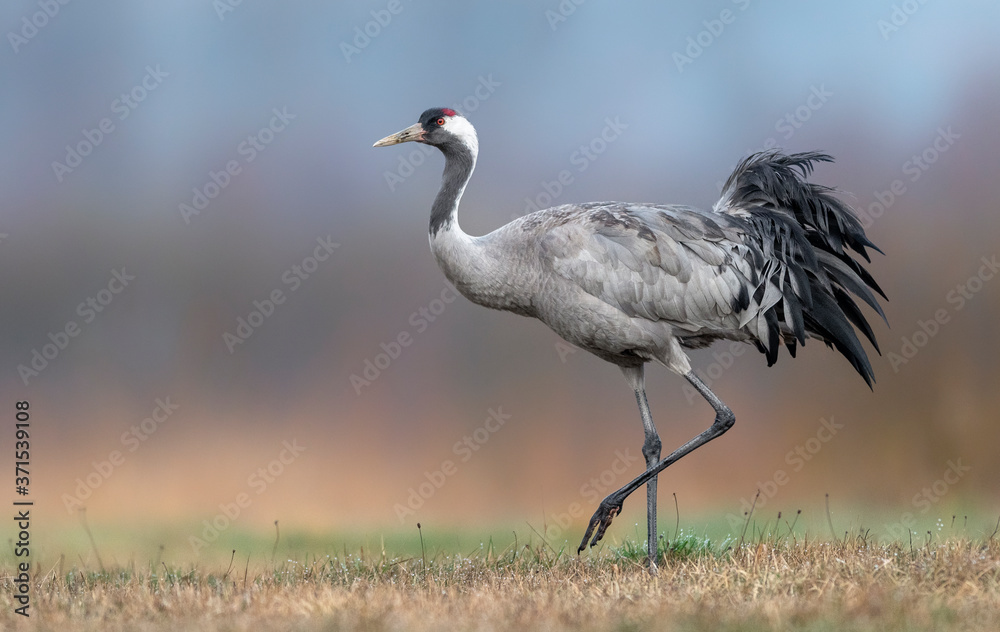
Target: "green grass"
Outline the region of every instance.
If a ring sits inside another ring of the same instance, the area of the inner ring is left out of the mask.
[[[96,550],[83,527],[36,535],[32,573],[33,617],[27,621],[13,614],[13,568],[16,561],[9,550],[0,556],[0,629],[75,630],[379,630],[500,629],[599,630],[843,630],[863,632],[880,630],[1000,630],[1000,537],[994,532],[996,518],[928,517],[918,533],[902,539],[885,538],[859,518],[845,518],[823,508],[783,517],[755,513],[739,522],[717,516],[683,527],[676,516],[661,516],[659,574],[652,578],[646,568],[644,521],[619,517],[603,543],[579,556],[575,552],[582,530],[566,529],[558,540],[543,538],[545,523],[492,529],[447,529],[423,523],[421,528],[344,533],[310,533],[281,527],[281,533],[243,530],[236,524],[196,555],[188,540],[197,525],[96,525],[91,530]]]
[[[946,539],[911,548],[908,542],[878,543],[858,532],[836,542],[773,532],[740,542],[732,536],[720,540],[679,532],[663,549],[657,577],[646,571],[644,546],[631,539],[580,558],[540,542],[497,547],[488,541],[470,553],[435,548],[416,555],[392,555],[384,551],[352,550],[342,553],[306,553],[296,558],[253,562],[232,554],[223,563],[182,563],[156,559],[95,569],[87,562],[58,564],[49,573],[39,573],[33,586],[34,617],[26,622],[11,615],[11,577],[6,571],[0,583],[0,625],[43,630],[254,630],[258,629],[347,630],[417,629],[686,630],[996,630],[1000,624],[1000,544],[994,539]]]

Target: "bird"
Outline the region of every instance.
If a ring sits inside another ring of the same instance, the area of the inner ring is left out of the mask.
[[[834,160],[821,151],[786,154],[776,148],[752,153],[741,161],[724,183],[720,199],[708,210],[673,204],[598,202],[559,205],[522,216],[483,236],[470,236],[459,227],[458,206],[476,165],[479,149],[478,133],[466,117],[449,107],[424,110],[415,124],[373,143],[376,148],[414,141],[435,147],[445,156],[441,187],[430,208],[429,246],[441,270],[458,291],[473,303],[538,319],[567,342],[619,367],[634,393],[643,426],[645,472],[603,499],[588,523],[578,554],[600,542],[629,494],[646,485],[648,569],[655,574],[658,548],[656,518],[657,476],[663,469],[732,428],[736,416],[693,370],[686,350],[706,347],[721,339],[754,345],[772,366],[783,345],[791,355],[811,337],[843,354],[871,389],[875,374],[855,329],[880,353],[874,332],[854,299],[858,298],[886,321],[876,295],[889,300],[864,265],[871,262],[868,249],[885,254],[870,241],[854,210],[831,188],[807,181],[815,164]],[[661,460],[661,443],[647,402],[644,370],[647,363],[657,363],[686,379],[716,412],[708,428]]]

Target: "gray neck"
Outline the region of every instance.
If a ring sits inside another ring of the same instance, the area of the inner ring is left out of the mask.
[[[506,263],[497,257],[493,248],[488,247],[488,239],[472,237],[462,231],[458,223],[457,212],[460,199],[475,167],[476,157],[476,147],[457,141],[439,146],[446,158],[442,186],[433,204],[430,221],[429,237],[431,249],[445,275],[465,297],[474,302],[489,307],[509,310],[509,298],[504,295],[504,288],[497,284],[498,279],[506,278]]]
[[[456,141],[439,147],[446,157],[442,186],[432,206],[429,235],[431,249],[444,274],[466,298],[478,304],[497,309],[508,310],[531,316],[531,301],[523,282],[510,284],[509,280],[517,276],[516,257],[511,257],[502,240],[498,241],[494,236],[497,231],[483,237],[472,237],[462,231],[458,223],[457,212],[460,199],[475,167],[477,143],[468,144]]]
[[[441,230],[458,229],[457,216],[457,210],[462,195],[475,167],[476,161],[476,153],[463,143],[455,141],[438,146],[445,156],[445,164],[441,187],[433,203],[430,220],[429,232],[432,239]]]

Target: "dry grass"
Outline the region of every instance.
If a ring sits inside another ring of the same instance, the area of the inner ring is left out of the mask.
[[[959,538],[911,546],[907,543],[878,544],[858,535],[836,542],[767,537],[752,543],[710,542],[689,537],[671,543],[656,577],[650,577],[641,564],[642,551],[631,545],[580,558],[542,546],[493,551],[489,546],[473,556],[417,556],[405,559],[354,554],[303,559],[243,569],[239,563],[212,569],[200,567],[172,568],[162,562],[100,571],[56,568],[33,583],[33,616],[27,621],[13,613],[11,569],[4,569],[0,597],[0,627],[45,630],[442,630],[499,630],[522,629],[571,630],[1000,630],[1000,541]]]

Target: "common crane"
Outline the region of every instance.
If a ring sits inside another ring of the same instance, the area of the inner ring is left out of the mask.
[[[852,324],[878,349],[874,333],[850,294],[858,296],[885,320],[874,293],[886,296],[852,251],[870,263],[866,247],[879,252],[848,205],[832,195],[832,189],[805,181],[816,162],[833,161],[829,155],[813,152],[786,155],[774,150],[754,153],[739,164],[724,185],[722,196],[710,212],[680,205],[599,202],[562,205],[525,215],[486,235],[474,238],[461,230],[457,217],[458,205],[476,164],[479,146],[476,131],[466,118],[449,107],[425,110],[416,124],[373,143],[378,147],[413,141],[437,147],[445,156],[442,185],[431,207],[429,237],[431,249],[446,277],[468,299],[483,306],[537,318],[570,343],[618,366],[635,394],[646,438],[642,448],[647,470],[626,485],[603,499],[590,521],[577,553],[600,541],[627,497],[644,484],[647,488],[647,549],[650,568],[655,573],[657,555],[656,492],[658,473],[687,454],[726,432],[734,423],[734,414],[692,370],[685,348],[701,348],[721,338],[754,344],[772,365],[782,343],[794,358],[796,346],[813,337],[840,351],[871,388],[874,373]],[[661,460],[661,443],[651,416],[644,388],[644,365],[655,361],[688,380],[716,411],[710,427]]]

